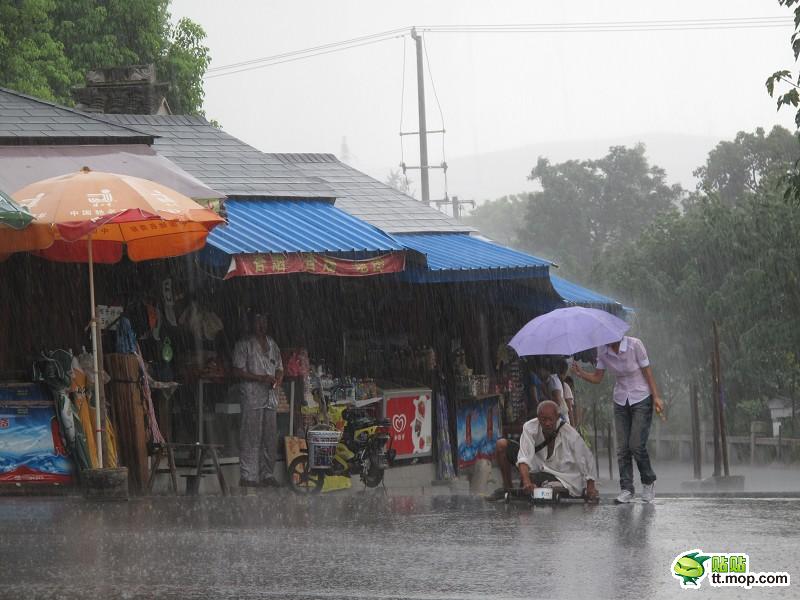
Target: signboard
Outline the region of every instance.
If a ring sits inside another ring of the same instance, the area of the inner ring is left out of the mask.
[[[384,417],[390,421],[390,429],[392,437],[392,446],[397,452],[396,459],[408,459],[432,455],[432,392],[428,389],[414,389],[412,390],[384,390]]]
[[[0,482],[73,484],[73,465],[63,444],[52,400],[47,399],[48,395],[40,386],[33,384],[2,384],[0,388]]]
[[[353,277],[370,276],[404,271],[405,265],[405,252],[392,252],[381,256],[360,260],[351,260],[314,253],[294,253],[248,254],[233,257],[225,279],[240,276],[254,276],[299,273]]]
[[[493,396],[486,399],[463,403],[457,411],[458,468],[471,467],[477,459],[494,460],[496,442],[501,436],[501,415],[499,403],[499,396]]]

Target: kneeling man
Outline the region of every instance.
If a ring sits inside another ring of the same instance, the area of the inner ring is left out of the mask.
[[[578,432],[570,425],[559,419],[559,406],[551,401],[546,401],[539,404],[537,410],[537,418],[528,421],[523,427],[517,461],[524,491],[530,493],[537,487],[543,487],[554,481],[562,486],[574,497],[582,497],[588,501],[597,501],[598,493],[595,485],[596,475],[593,455]]]

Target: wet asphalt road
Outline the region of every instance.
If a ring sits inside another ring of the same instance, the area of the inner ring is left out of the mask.
[[[493,504],[467,496],[385,496],[379,493],[299,499],[282,489],[247,497],[151,498],[119,503],[91,503],[78,499],[0,498],[0,598],[185,598],[189,599],[322,598],[445,598],[675,598],[684,594],[669,570],[675,554],[696,548],[712,552],[747,552],[755,571],[788,571],[797,584],[783,589],[702,589],[701,595],[721,598],[800,597],[796,552],[800,546],[800,499],[659,499],[655,505],[575,505],[556,507]]]

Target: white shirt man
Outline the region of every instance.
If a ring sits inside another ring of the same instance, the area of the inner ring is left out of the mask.
[[[537,411],[537,418],[529,421],[524,425],[520,440],[520,448],[517,458],[517,462],[525,489],[531,489],[537,486],[535,479],[543,479],[535,475],[542,473],[550,475],[563,485],[573,496],[582,496],[585,488],[588,498],[594,498],[597,494],[594,483],[597,477],[592,453],[576,430],[567,423],[560,424],[558,406],[549,400],[540,404]],[[546,441],[550,442],[536,453],[536,446]],[[530,479],[534,474],[534,482]]]

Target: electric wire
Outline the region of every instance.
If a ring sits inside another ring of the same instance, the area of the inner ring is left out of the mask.
[[[765,27],[776,27],[791,26],[793,22],[791,17],[743,17],[700,19],[681,19],[659,20],[553,23],[515,23],[436,25],[419,26],[418,29],[431,32],[508,31],[534,32],[545,31],[615,31],[626,30],[637,31],[641,30],[646,31],[662,29],[669,31],[679,29],[693,30],[698,29]]]
[[[364,41],[375,38],[382,38],[392,36],[398,33],[407,31],[409,27],[404,27],[349,39],[320,45],[301,50],[291,51],[279,54],[237,62],[222,66],[209,68],[206,72],[211,73],[250,65],[262,62],[268,62],[297,55],[336,47]]]
[[[501,23],[497,24],[441,25],[420,26],[416,30],[432,33],[604,33],[627,32],[672,31],[696,31],[788,27],[794,26],[791,17],[730,17],[728,18],[649,20],[593,22],[522,24]],[[210,79],[341,51],[384,41],[406,35],[410,28],[404,27],[284,53],[242,61],[208,69],[204,79]]]
[[[405,36],[399,34],[393,36],[366,41],[359,43],[312,53],[309,54],[299,51],[290,57],[279,60],[251,65],[228,71],[212,73],[203,77],[204,80],[208,80],[240,73],[269,67],[333,53],[378,43]]]

